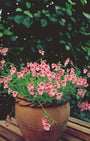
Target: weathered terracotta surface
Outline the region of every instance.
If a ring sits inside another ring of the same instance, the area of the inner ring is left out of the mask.
[[[41,121],[42,118],[44,113],[43,114],[43,110],[39,107],[40,108],[32,107],[30,106],[29,103],[25,105],[26,101],[19,99],[19,103],[17,99],[16,98],[16,102],[17,101],[15,105],[16,117],[17,121],[22,132],[25,138],[25,141],[57,141],[63,133],[67,123],[69,117],[70,111],[70,107],[69,102],[63,104],[58,106],[50,106],[45,108],[45,109],[53,118],[56,122],[53,126],[52,125],[51,131],[47,131],[43,130],[43,127]]]

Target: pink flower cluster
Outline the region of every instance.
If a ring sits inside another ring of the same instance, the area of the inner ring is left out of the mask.
[[[43,51],[39,49],[39,53],[43,56],[44,56],[44,51]]]
[[[4,89],[7,88],[8,88],[8,79],[10,81],[11,80],[11,76],[7,76],[9,77],[0,78],[0,83],[4,83]]]
[[[5,60],[1,60],[0,63],[0,69],[4,70],[2,69],[4,69]]]
[[[0,54],[6,56],[6,54],[8,50],[8,48],[4,48],[0,47]]]
[[[50,131],[51,126],[46,118],[42,118],[42,121],[43,129],[47,131]]]
[[[79,88],[78,91],[78,93],[81,97],[85,94],[86,90],[84,89]]]
[[[81,96],[85,94],[85,90],[81,89],[81,86],[87,87],[88,85],[87,80],[82,78],[82,77],[77,78],[76,74],[74,72],[74,68],[69,69],[67,72],[67,74],[65,74],[65,70],[62,68],[60,67],[62,66],[61,64],[57,65],[54,63],[51,64],[51,67],[43,60],[39,65],[37,62],[31,63],[27,62],[27,67],[24,68],[19,72],[16,72],[16,68],[16,67],[11,66],[10,73],[11,76],[3,78],[0,79],[0,83],[3,83],[4,81],[4,88],[8,88],[8,79],[9,81],[11,80],[13,75],[15,72],[17,73],[17,78],[22,78],[22,80],[25,73],[32,76],[37,78],[37,82],[39,78],[45,78],[45,80],[40,80],[40,82],[35,85],[34,82],[29,83],[27,87],[31,95],[34,95],[32,96],[37,97],[38,93],[40,95],[44,95],[42,94],[46,93],[51,97],[55,96],[57,100],[61,100],[63,95],[60,91],[59,93],[58,90],[60,87],[66,87],[67,85],[67,81],[70,81],[72,85],[75,84],[79,86],[78,93]],[[67,64],[70,60],[69,58],[65,64]],[[9,87],[8,93],[12,92],[11,91]],[[14,98],[17,94],[15,92],[15,94],[13,94]],[[53,71],[51,71],[51,69],[52,67]],[[53,79],[55,80],[53,83]],[[63,79],[61,78],[62,76],[63,78]],[[14,91],[16,92],[16,90]],[[41,82],[42,81],[44,82]]]
[[[90,112],[90,105],[87,101],[85,102],[79,103],[77,106],[81,109],[80,112],[83,112],[85,110],[89,110]]]

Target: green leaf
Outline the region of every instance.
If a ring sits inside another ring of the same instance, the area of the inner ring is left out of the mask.
[[[48,26],[47,25],[47,20],[45,19],[41,19],[41,23],[42,27]]]
[[[59,43],[61,44],[65,44],[65,41],[64,40],[60,40]]]
[[[1,23],[0,25],[0,29],[4,29],[3,25]]]
[[[10,32],[8,29],[4,31],[4,34],[7,35],[12,35],[14,33]]]
[[[34,17],[38,18],[41,17],[41,12],[39,11],[36,13],[34,13]]]
[[[29,10],[31,7],[31,3],[30,2],[26,2],[26,6]]]
[[[17,13],[18,12],[21,12],[23,10],[20,8],[16,8]]]
[[[25,49],[22,47],[20,47],[19,50],[22,51]]]
[[[66,50],[70,51],[68,50],[70,50],[70,46],[67,45],[65,46]]]
[[[4,36],[3,35],[3,34],[4,33],[0,32],[0,37]]]
[[[65,24],[66,20],[64,18],[60,18],[62,19],[57,22],[59,22],[61,26],[65,26]]]
[[[90,20],[90,14],[83,12],[83,14],[86,18]]]
[[[49,17],[49,20],[53,22],[57,22],[57,18],[53,17]]]
[[[72,0],[68,0],[68,2],[72,5],[76,5],[76,3],[71,1]]]
[[[14,19],[17,24],[21,24],[24,19],[24,16],[22,15],[16,15]]]
[[[80,0],[83,6],[86,4],[87,4],[87,0]]]
[[[16,39],[15,35],[14,37],[13,35],[11,38],[12,41],[15,41]]]
[[[33,18],[33,15],[28,11],[24,11],[24,14],[28,15],[30,18]]]
[[[58,15],[62,14],[61,7],[57,6],[55,6],[55,10]]]
[[[23,21],[22,24],[26,26],[28,28],[32,25],[33,21],[33,19],[28,17],[29,16],[25,16]]]
[[[37,40],[37,43],[41,43],[41,40]]]

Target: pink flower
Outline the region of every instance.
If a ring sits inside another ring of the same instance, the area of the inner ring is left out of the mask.
[[[21,77],[21,73],[19,72],[17,72],[17,77],[20,78]]]
[[[44,55],[44,51],[43,51],[39,49],[39,53],[43,56]]]
[[[0,83],[3,83],[3,78],[0,78]]]
[[[57,92],[57,90],[55,89],[51,89],[49,95],[51,97],[53,97]]]
[[[27,67],[29,68],[30,67],[30,63],[28,61],[27,63]]]
[[[9,95],[12,91],[9,87],[8,89],[8,93]]]
[[[64,74],[65,70],[64,69],[60,69],[59,75],[60,74],[62,77]]]
[[[70,62],[70,58],[67,58],[64,64],[65,66]]]
[[[29,85],[28,83],[28,90],[34,89],[34,83],[30,83]]]
[[[52,79],[53,77],[54,79],[56,75],[53,71],[51,74]]]
[[[67,72],[70,72],[70,69],[67,68]]]
[[[42,118],[42,121],[43,129],[47,131],[50,131],[51,126],[48,122],[46,118]]]
[[[36,92],[32,95],[36,98],[37,97],[37,93]]]
[[[88,73],[87,76],[90,77],[90,73]]]
[[[49,94],[50,92],[50,88],[49,90],[48,88],[44,91]]]
[[[24,73],[23,71],[19,71],[21,72],[17,72],[17,77],[19,78],[23,77]]]
[[[62,80],[61,83],[64,88],[66,85],[66,80]]]
[[[16,67],[12,67],[10,70],[10,74],[13,75],[16,71]]]
[[[52,69],[55,69],[56,72],[58,69],[56,64],[54,63],[51,64]]]
[[[61,77],[60,74],[57,74],[56,77],[56,81],[59,81]]]
[[[56,95],[56,99],[59,100],[63,99],[62,98],[62,93],[57,93]]]
[[[13,91],[12,94],[13,97],[15,97],[19,94],[18,93],[17,91]]]
[[[44,130],[49,131],[50,131],[51,125],[49,123],[45,123],[45,125],[43,127]]]
[[[42,89],[46,88],[45,87],[45,83],[44,82],[40,82],[39,87]]]
[[[39,88],[37,89],[40,96],[41,95],[43,94],[43,89]]]
[[[81,103],[78,103],[77,105],[80,109],[81,107]]]
[[[4,84],[4,89],[8,88],[8,83],[6,81]]]
[[[74,72],[74,68],[71,68],[71,72]]]
[[[87,69],[83,69],[83,73],[86,74],[88,70]]]
[[[8,48],[2,48],[1,46],[0,50],[0,54],[1,54],[5,56],[6,56],[6,52],[8,51]]]
[[[34,95],[34,91],[35,90],[31,89],[29,91],[31,95]]]

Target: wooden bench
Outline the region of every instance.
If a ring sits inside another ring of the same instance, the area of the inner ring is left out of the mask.
[[[62,141],[90,141],[90,123],[84,121],[71,117],[70,117],[66,128],[64,134],[63,134],[61,139],[59,140]],[[0,141],[24,141],[24,139],[20,130],[18,126],[17,122],[15,118],[12,118],[12,125],[11,123],[8,127],[5,125],[5,121],[0,121]]]

